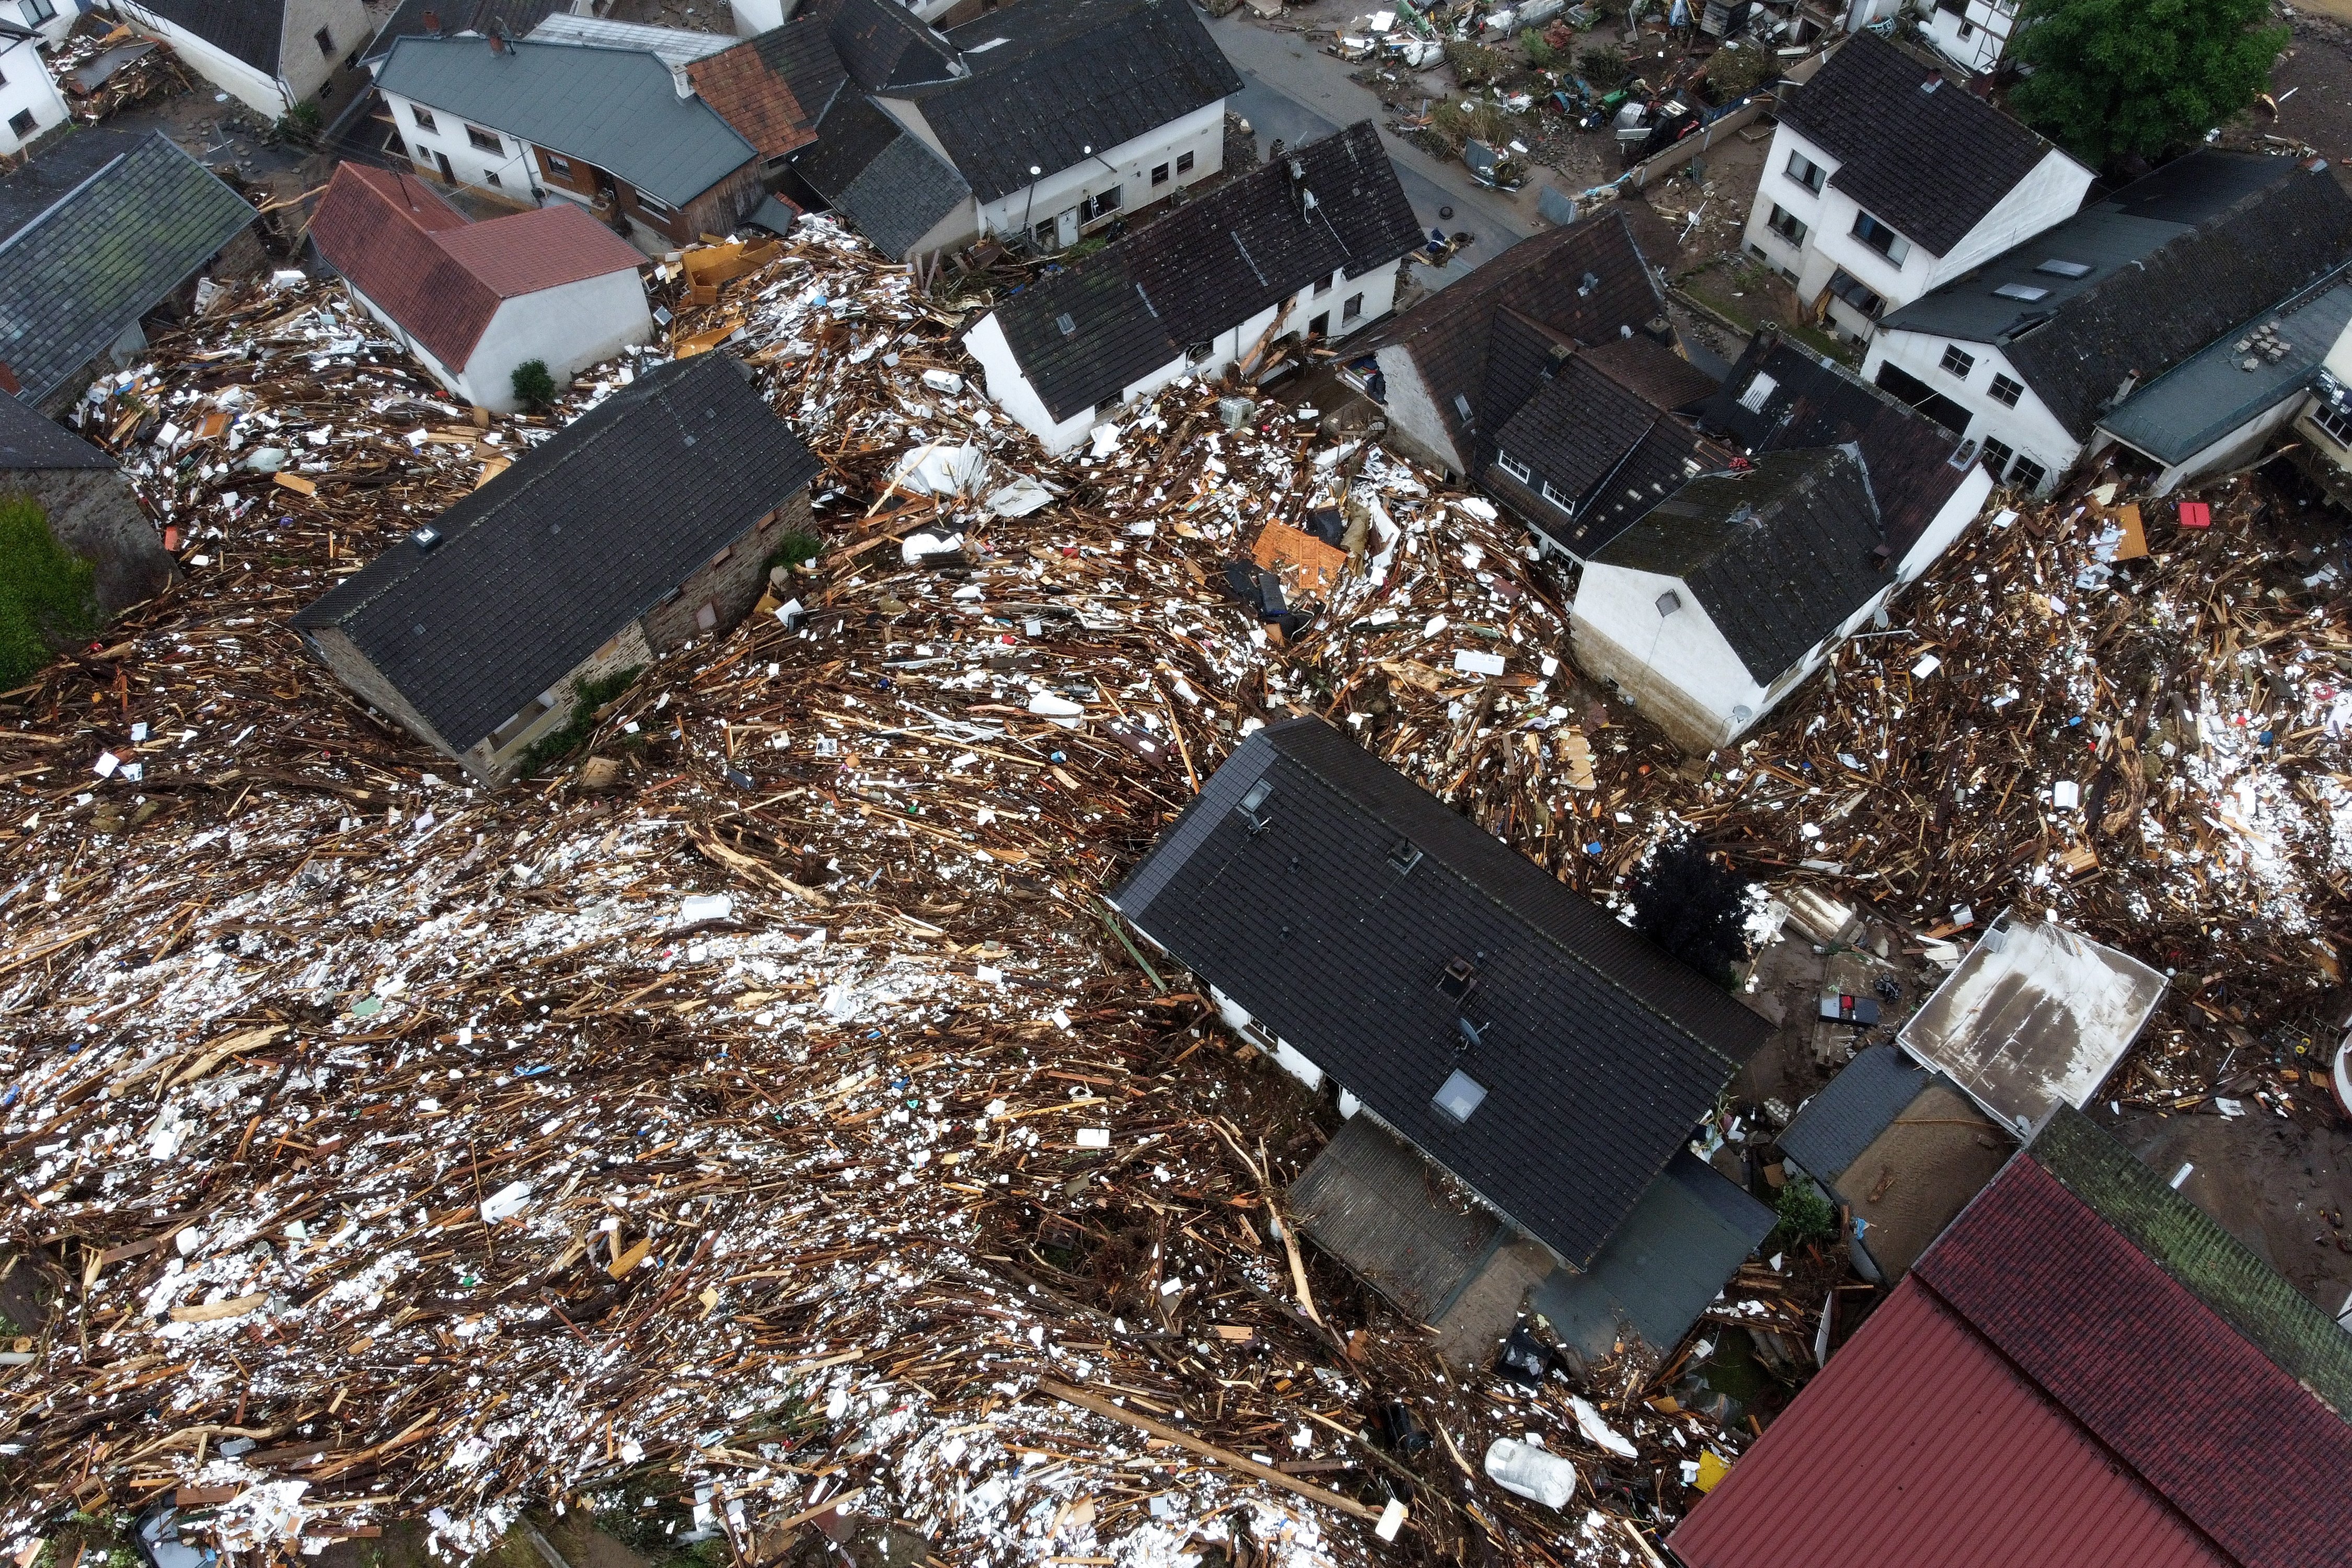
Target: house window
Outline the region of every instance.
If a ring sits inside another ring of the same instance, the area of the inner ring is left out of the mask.
[[[1516,479],[1525,483],[1531,479],[1531,468],[1526,463],[1513,458],[1507,452],[1498,449],[1496,458],[1496,465]]]
[[[1975,30],[1973,24],[1964,21],[1959,24],[1958,31],[1958,37],[1962,41],[1966,41],[1973,37]]]
[[[1894,230],[1866,212],[1858,212],[1852,231],[1853,237],[1896,266],[1902,266],[1908,255],[1908,243]]]
[[[1364,296],[1360,293],[1349,297],[1343,305],[1342,315],[1343,323],[1358,320],[1362,316]]]
[[[708,633],[715,628],[718,617],[715,602],[706,600],[696,610],[695,620],[698,629]]]
[[[430,110],[420,105],[412,105],[412,118],[417,128],[429,132],[436,131],[437,127],[434,117]]]
[[[542,694],[493,731],[489,739],[490,750],[494,754],[506,750],[514,743],[534,724],[552,710],[557,700],[557,694],[551,691]]]
[[[22,0],[21,12],[28,25],[37,26],[57,16],[56,5],[49,0]]]
[[[546,167],[551,174],[569,178],[572,175],[572,167],[567,157],[550,152],[541,151]]]
[[[499,174],[494,170],[486,169],[484,174],[486,184],[494,187],[500,186],[501,183]]]
[[[1150,174],[1150,184],[1155,186],[1167,183],[1171,177],[1171,169],[1168,163],[1163,163],[1153,167]]]
[[[2047,471],[2043,466],[2030,459],[2020,457],[2013,465],[2010,473],[2010,481],[2014,487],[2038,491],[2046,480]]]
[[[1199,364],[1212,358],[1214,353],[1213,340],[1196,343],[1188,347],[1186,354],[1188,364]]]
[[[2330,405],[2322,404],[2315,406],[2311,416],[2312,423],[2340,447],[2352,448],[2352,414]]]
[[[2005,374],[1996,374],[1990,385],[1990,395],[1994,401],[2005,406],[2014,408],[2018,404],[2024,390],[2023,384]]]
[[[318,47],[322,57],[332,58],[336,53],[335,44],[329,28],[322,26],[314,33],[314,41]]]
[[[1792,246],[1801,247],[1809,232],[1808,226],[1775,203],[1771,207],[1767,227]]]
[[[658,217],[667,218],[674,215],[674,209],[665,203],[649,195],[641,190],[637,190],[633,193],[635,203],[640,209],[646,213]]]
[[[1176,169],[1179,174],[1191,172],[1194,166],[1194,153],[1186,152],[1180,154],[1176,161]]]
[[[502,138],[496,132],[467,124],[465,128],[469,143],[478,150],[492,153],[504,153]]]
[[[1335,284],[1339,275],[1336,274],[1318,279],[1313,289],[1314,295],[1318,298],[1329,292]]]
[[[1823,189],[1827,172],[1800,153],[1791,151],[1785,171],[1789,177],[1816,195]]]
[[[2000,440],[1988,437],[1982,442],[1982,459],[1989,471],[1997,479],[2002,475],[2014,457],[2014,450]]]
[[[1941,357],[1940,367],[1943,371],[1959,380],[1966,381],[1972,372],[1974,362],[1973,356],[1962,351],[1956,345],[1948,344]]]
[[[29,137],[36,129],[36,117],[31,110],[24,110],[12,116],[8,121],[10,131],[21,140]]]
[[[1543,499],[1572,517],[1575,510],[1573,500],[1559,492],[1547,479],[1540,487],[1540,493]]]
[[[1107,191],[1082,198],[1078,207],[1080,223],[1091,222],[1116,211],[1120,205],[1121,187],[1115,185]]]
[[[1883,298],[1841,268],[1834,271],[1828,285],[1831,292],[1867,318],[1876,320],[1883,312],[1886,305]]]

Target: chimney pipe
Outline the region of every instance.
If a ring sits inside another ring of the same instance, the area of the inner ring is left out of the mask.
[[[487,39],[490,52],[494,55],[504,54],[506,47],[506,42],[501,34],[495,29],[487,34]]]
[[[438,36],[440,28],[437,12],[427,9],[423,16],[423,28],[428,35]]]

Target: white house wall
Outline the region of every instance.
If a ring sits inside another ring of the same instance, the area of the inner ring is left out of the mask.
[[[165,40],[194,73],[271,121],[285,114],[291,102],[279,81],[163,17],[144,10],[129,0],[116,0],[115,10],[137,32]]]
[[[285,0],[279,58],[280,81],[291,101],[299,102],[313,99],[337,68],[373,37],[375,25],[361,0]],[[321,52],[316,41],[316,33],[326,28],[332,46],[331,52]]]
[[[0,0],[0,14],[38,33],[44,42],[53,47],[63,42],[82,13],[83,6],[79,0],[54,0],[53,14],[42,20],[35,20],[38,11],[32,0]]]
[[[1954,12],[1929,5],[1923,28],[1934,47],[1946,57],[1969,71],[1980,72],[1989,69],[2000,59],[2014,21],[2012,9],[1983,0],[1968,0],[1962,10]]]
[[[754,37],[782,25],[798,7],[785,0],[729,0],[734,33],[740,37]]]
[[[1408,454],[1457,477],[1467,472],[1467,463],[1453,443],[1451,422],[1438,406],[1411,352],[1402,344],[1389,344],[1376,351],[1375,361],[1384,378],[1387,401],[1383,408],[1391,428],[1387,440],[1403,448]]]
[[[1988,437],[1999,440],[2014,453],[2041,464],[2047,472],[2041,490],[2049,489],[2082,457],[2084,447],[2048,410],[2025,377],[2011,365],[1997,345],[1909,331],[1883,331],[1873,339],[1863,368],[1864,379],[1875,383],[1882,364],[1892,363],[1967,410],[1969,416],[1963,437],[1980,443]],[[1997,373],[2026,385],[2016,407],[2007,407],[1992,400],[1989,389]],[[1975,361],[1965,380],[1941,369],[1945,348],[1956,344]]]
[[[50,128],[68,120],[69,110],[35,42],[26,38],[0,52],[0,154],[15,154]],[[34,117],[30,128],[20,135],[10,122],[26,111]]]
[[[1571,647],[1580,668],[1619,685],[1684,748],[1696,755],[1726,743],[1737,731],[1732,711],[1743,704],[1759,717],[1765,710],[1763,692],[1688,587],[1676,577],[1592,562],[1583,571],[1571,613]],[[1660,616],[1656,601],[1666,593],[1675,593],[1682,606],[1670,616]]]
[[[1082,198],[1119,187],[1120,206],[1096,221],[1106,224],[1114,216],[1168,196],[1175,188],[1213,177],[1221,172],[1224,100],[1219,100],[1117,147],[1097,149],[1097,155],[1063,170],[1050,171],[1031,185],[979,206],[979,234],[1016,236],[1077,205]],[[1162,162],[1171,165],[1171,181],[1156,188],[1149,183],[1150,169]],[[1175,173],[1176,159],[1186,151],[1194,153],[1194,167],[1181,174]]]
[[[559,389],[580,371],[615,356],[624,346],[649,342],[655,335],[642,282],[634,270],[613,272],[503,300],[469,358],[464,376],[471,401],[499,413],[514,412],[520,405],[510,388],[514,368],[533,360],[544,361]]]
[[[2241,467],[2262,451],[2274,433],[2295,419],[2308,401],[2301,387],[2291,389],[2281,400],[2179,463],[2162,468],[2150,489],[2151,496],[2165,497],[2188,480]],[[2116,438],[2104,428],[2095,433],[2097,444],[2102,447]]]
[[[536,183],[536,164],[526,143],[490,126],[477,127],[496,133],[500,146],[495,153],[473,145],[467,133],[467,122],[455,113],[388,92],[382,94],[418,173],[438,179],[441,172],[435,153],[446,154],[456,182],[522,205],[534,205],[545,193]],[[421,107],[430,113],[435,123],[429,131],[417,123],[415,110]]]
[[[994,312],[990,313],[964,336],[965,346],[982,366],[989,397],[1008,416],[1035,435],[1049,451],[1057,455],[1076,447],[1095,422],[1091,408],[1063,421],[1055,421],[1021,369]]]

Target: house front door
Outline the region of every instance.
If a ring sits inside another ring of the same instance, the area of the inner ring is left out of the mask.
[[[454,171],[446,153],[436,150],[434,154],[440,176],[445,183],[455,184]]]
[[[1055,248],[1066,249],[1076,244],[1078,237],[1079,220],[1077,212],[1075,207],[1057,215],[1055,221]]]

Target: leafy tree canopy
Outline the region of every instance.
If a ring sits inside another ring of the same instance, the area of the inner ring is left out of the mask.
[[[59,545],[51,533],[43,510],[26,496],[0,499],[0,689],[14,689],[48,664],[60,646],[89,636],[100,621],[93,589],[93,566]]]
[[[1708,854],[1705,845],[1694,837],[1658,847],[1636,875],[1632,890],[1634,929],[1715,980],[1727,983],[1735,964],[1748,955],[1745,927],[1748,911],[1748,883]]]
[[[2010,107],[2018,117],[2095,168],[2127,157],[2155,159],[2193,142],[2250,105],[2267,81],[2272,64],[2290,39],[2287,26],[2267,26],[2268,0],[2023,0],[2008,56],[2031,71],[2010,94]]]

